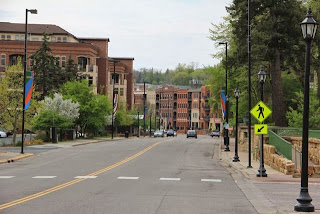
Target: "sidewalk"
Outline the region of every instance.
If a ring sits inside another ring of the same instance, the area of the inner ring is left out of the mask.
[[[111,138],[88,139],[77,139],[73,141],[67,141],[59,142],[55,144],[54,143],[50,143],[46,144],[29,146],[27,147],[33,147],[37,148],[42,147],[42,148],[55,146],[56,147],[64,148],[67,147],[79,146],[93,143],[97,143],[107,141],[112,141],[122,139],[124,138],[116,137],[112,140]],[[17,152],[12,152],[2,151],[0,146],[0,164],[4,163],[8,163],[12,162],[25,158],[30,157],[35,155],[32,153],[26,153],[22,154]]]
[[[235,139],[230,137],[230,152],[225,152],[224,149],[223,138],[221,138],[221,149],[220,158],[223,164],[231,173],[236,182],[239,187],[259,213],[300,213],[294,211],[294,205],[297,203],[296,198],[299,196],[301,179],[299,178],[293,178],[292,175],[287,175],[275,170],[268,165],[264,164],[266,171],[267,177],[257,177],[258,171],[260,164],[259,160],[251,158],[251,164],[252,168],[247,168],[248,164],[248,152],[238,152],[240,162],[232,162],[235,153],[234,146]],[[315,213],[320,213],[320,178],[309,178],[309,193],[313,200],[312,203],[315,208]]]

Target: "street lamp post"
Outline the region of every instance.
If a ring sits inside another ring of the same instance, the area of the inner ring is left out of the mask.
[[[152,113],[150,113],[150,124],[149,133],[149,137],[151,137],[151,126],[152,124],[151,123]]]
[[[37,10],[35,9],[26,9],[25,29],[24,52],[24,67],[23,92],[23,98],[22,115],[22,137],[21,150],[21,154],[22,154],[25,152],[23,151],[24,147],[24,126],[25,108],[25,96],[26,90],[25,92],[26,78],[27,58],[27,40],[28,22],[28,12],[30,12],[32,14],[37,14]],[[15,129],[14,131],[16,131]]]
[[[112,96],[113,103],[112,107],[113,105],[112,114],[112,140],[114,137],[114,115],[115,111],[114,113],[115,107],[115,98],[114,100],[115,96],[114,98],[115,95],[114,90],[115,84],[115,80],[116,76],[115,78],[116,63],[120,62],[116,60],[112,60],[110,61],[114,63],[113,81],[113,88],[112,93],[113,91]]]
[[[143,123],[144,121],[143,125],[144,124],[143,128],[144,130],[144,138],[146,134],[145,124],[146,116],[146,111],[145,113],[146,109],[146,100],[145,87],[145,83],[146,83],[144,80],[144,92],[143,96],[144,108],[144,113],[143,111],[144,115],[144,118]]]
[[[141,136],[140,135],[140,131],[139,120],[140,115],[139,114],[140,113],[138,109],[138,131],[137,137]]]
[[[228,111],[229,105],[227,85],[227,75],[228,71],[227,68],[228,60],[227,49],[228,43],[226,42],[220,42],[219,45],[225,45],[226,58],[225,71],[226,69],[225,85],[226,101],[226,115],[225,117],[227,126],[228,126]],[[225,132],[224,138],[225,150],[223,151],[230,151],[229,146],[229,140],[228,131],[228,127],[224,126],[224,134]]]
[[[237,88],[234,92],[236,100],[236,128],[235,145],[235,154],[233,160],[233,162],[239,162],[240,160],[238,154],[238,100],[240,95],[240,91],[237,86]]]
[[[260,166],[258,170],[258,174],[255,176],[260,177],[267,177],[266,170],[264,167],[264,156],[263,139],[263,135],[261,135],[260,138]],[[267,73],[265,72],[263,66],[258,74],[260,84],[261,100],[262,102],[263,100],[263,86],[266,80]]]
[[[250,112],[252,107],[251,102],[251,96],[252,92],[251,91],[251,15],[250,17],[251,9],[250,4],[251,0],[248,0],[248,164],[247,168],[252,168],[251,161],[251,116]]]
[[[308,192],[308,137],[309,115],[309,91],[310,61],[310,49],[312,39],[315,37],[316,32],[318,23],[313,19],[311,8],[309,8],[305,19],[300,23],[304,39],[306,40],[305,72],[304,87],[304,101],[303,122],[303,126],[302,149],[302,157],[301,180],[301,186],[300,193],[297,199],[298,203],[294,206],[294,210],[300,212],[314,212],[314,207],[311,203],[312,199]]]

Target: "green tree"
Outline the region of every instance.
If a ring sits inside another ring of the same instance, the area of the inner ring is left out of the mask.
[[[16,130],[21,129],[22,119],[23,92],[23,68],[20,58],[17,65],[13,65],[6,68],[6,73],[5,77],[1,79],[0,84],[0,117],[1,125],[5,128],[9,130],[14,130],[13,141],[14,145],[16,141],[16,134],[17,134]],[[35,98],[35,93],[33,93],[30,106],[25,112],[25,127],[30,128],[29,124],[30,120],[33,116],[37,110],[41,108],[41,104],[38,104]]]
[[[59,62],[56,57],[52,56],[52,51],[50,47],[49,40],[47,34],[43,34],[43,40],[41,44],[39,49],[31,57],[31,68],[35,73],[35,81],[34,79],[36,91],[41,92],[41,99],[48,95],[51,91],[57,91],[61,84],[61,79],[67,79],[62,76],[61,68],[59,66]]]
[[[88,86],[88,82],[84,81],[78,82],[74,81],[72,82],[68,82],[64,84],[61,88],[61,93],[65,99],[71,99],[75,102],[77,102],[80,104],[79,117],[76,121],[76,123],[80,128],[80,132],[84,133],[88,132],[89,134],[93,134],[97,131],[102,128],[106,125],[106,121],[107,115],[111,115],[111,106],[107,97],[107,96],[99,94],[93,94],[92,86]]]

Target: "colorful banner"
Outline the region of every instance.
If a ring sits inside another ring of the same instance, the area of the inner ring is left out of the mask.
[[[114,94],[114,103],[113,110],[113,114],[115,117],[118,107],[118,94]]]
[[[222,92],[222,88],[221,90],[220,98],[221,100],[221,104],[222,114],[224,118],[226,114],[226,97],[224,93]]]
[[[34,75],[33,71],[26,71],[26,77],[25,94],[25,105],[24,110],[27,110],[30,105],[31,101],[32,93],[33,89]]]
[[[146,121],[148,110],[148,108],[149,107],[145,108],[144,117],[145,122]]]

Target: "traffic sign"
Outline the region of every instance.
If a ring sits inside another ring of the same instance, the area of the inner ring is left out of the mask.
[[[268,134],[268,125],[266,124],[255,124],[254,127],[254,133],[258,135]]]
[[[261,101],[259,102],[258,102],[256,106],[252,108],[250,112],[259,122],[263,122],[272,112],[268,107],[266,104]]]

